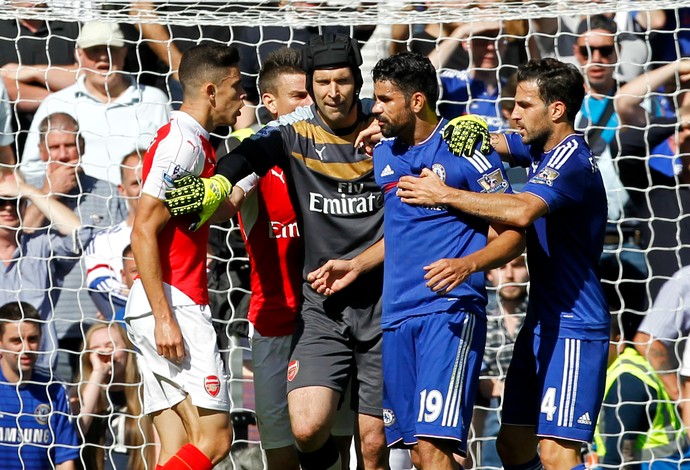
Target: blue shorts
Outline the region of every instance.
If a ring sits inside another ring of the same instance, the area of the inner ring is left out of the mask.
[[[459,441],[457,451],[462,454],[466,452],[467,437],[471,421],[486,337],[486,320],[473,314],[464,312],[445,312],[409,318],[395,328],[383,330],[383,359],[384,391],[383,395],[385,431],[388,445],[400,444],[415,445],[419,436]]]
[[[503,424],[534,427],[537,436],[587,442],[592,440],[603,398],[608,358],[608,340],[585,340],[540,336],[525,326],[519,333],[506,379],[502,419]]]

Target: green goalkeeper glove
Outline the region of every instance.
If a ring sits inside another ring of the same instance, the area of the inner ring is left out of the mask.
[[[174,180],[174,189],[167,190],[165,203],[173,217],[194,213],[198,214],[199,220],[190,226],[190,230],[195,231],[199,228],[211,217],[218,207],[228,196],[233,186],[223,175],[215,175],[209,178],[200,178],[192,175],[188,175]]]
[[[443,137],[452,153],[457,156],[470,157],[473,153],[476,146],[481,140],[480,152],[486,155],[490,152],[490,142],[488,126],[485,120],[476,115],[464,115],[452,119],[444,128],[442,132]]]

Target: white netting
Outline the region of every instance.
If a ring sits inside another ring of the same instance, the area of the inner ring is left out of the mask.
[[[288,24],[295,27],[341,25],[380,25],[464,22],[492,19],[509,20],[619,12],[642,11],[677,8],[685,3],[672,0],[603,0],[594,2],[583,0],[559,1],[548,0],[498,1],[441,0],[433,2],[397,0],[386,0],[375,2],[351,0],[337,0],[329,2],[267,1],[237,0],[230,5],[226,2],[216,1],[131,2],[125,1],[53,0],[42,5],[0,9],[0,17],[13,18],[19,15],[29,18],[71,21],[90,21],[96,19],[133,23],[154,23],[193,26],[207,25],[244,26],[248,25],[281,26]]]
[[[307,2],[285,1],[186,2],[54,1],[32,4],[5,1],[0,4],[0,65],[9,96],[0,105],[8,105],[11,128],[4,128],[4,115],[0,111],[0,150],[10,134],[16,141],[10,145],[31,182],[42,186],[42,167],[37,159],[31,167],[22,141],[30,133],[31,115],[46,100],[45,89],[56,91],[70,86],[65,77],[54,78],[53,71],[68,72],[75,40],[83,23],[98,20],[122,24],[129,53],[126,69],[139,81],[161,89],[167,106],[179,102],[179,84],[175,81],[176,53],[205,40],[236,45],[248,59],[242,73],[254,84],[267,46],[299,45],[311,34],[321,31],[347,31],[362,38],[365,84],[361,96],[371,96],[370,70],[377,60],[398,49],[419,48],[432,55],[440,71],[451,81],[467,76],[453,70],[456,64],[469,64],[474,57],[468,38],[496,40],[496,47],[506,46],[496,65],[481,71],[494,75],[497,91],[502,91],[507,77],[521,61],[540,56],[552,56],[575,63],[580,16],[616,12],[619,75],[629,82],[653,66],[663,66],[672,51],[678,58],[685,53],[686,35],[690,35],[690,1],[664,0],[477,2],[461,1],[409,2],[404,0]],[[671,121],[659,121],[660,117],[690,119],[690,106],[684,105],[686,72],[670,73],[663,79],[663,91],[650,73],[645,79],[646,86],[630,92],[628,106],[647,106],[641,121],[631,120],[630,126],[641,131],[630,143],[613,132],[622,128],[619,121],[587,126],[603,128],[598,137],[617,144],[619,152],[601,156],[600,167],[617,177],[609,188],[610,228],[602,264],[605,287],[614,312],[626,311],[639,316],[648,311],[662,284],[687,263],[690,250],[688,175],[669,162],[685,152],[676,144],[684,138]],[[252,421],[253,401],[247,332],[248,264],[236,224],[231,223],[211,230],[216,241],[210,254],[211,296],[231,388],[238,443],[255,446],[258,434]],[[16,284],[8,277],[1,278],[0,299],[7,301],[19,299],[45,304],[50,312],[46,321],[57,328],[59,338],[67,341],[58,349],[63,360],[68,348],[76,351],[97,311],[84,281],[89,268],[80,260],[71,273],[74,283],[57,286],[58,273],[46,274],[45,285],[34,285],[30,274],[20,274]],[[676,300],[654,305],[657,320],[649,332],[664,331],[658,324],[668,324],[666,336],[670,341],[671,360],[682,363],[682,340],[690,331],[689,322],[680,320],[690,313],[679,288],[670,293]],[[105,131],[89,137],[100,141],[111,166],[118,167],[122,157],[106,139],[135,140],[158,126],[149,114],[107,121]],[[92,210],[81,212],[82,223],[101,227],[114,225],[126,216],[127,201],[111,186],[104,189]],[[495,99],[483,95],[459,99],[444,93],[439,104],[463,111]],[[37,260],[55,264],[71,256],[51,246],[41,252],[20,252],[26,265]],[[671,125],[667,149],[658,150],[661,159],[650,161],[654,131]],[[67,26],[25,29],[18,26],[25,21],[63,21]],[[126,416],[109,395],[102,410],[114,410],[112,417]],[[493,442],[494,435],[478,426],[475,442]],[[486,22],[503,20],[497,35],[486,36]],[[51,42],[57,39],[68,46],[62,50],[64,60],[58,59]],[[494,335],[494,349],[509,348],[510,341]],[[665,7],[668,29],[656,22],[656,13]],[[480,451],[472,447],[476,465],[487,468]],[[652,29],[630,25],[633,13]],[[485,412],[494,413],[495,400],[477,406]],[[122,127],[123,122],[136,123],[134,137]],[[497,108],[493,123],[507,128]],[[671,40],[661,47],[655,44],[665,32]],[[61,291],[55,310],[55,299],[35,300]],[[501,380],[506,372],[502,365],[492,377]],[[137,448],[118,443],[117,452]],[[105,442],[96,444],[108,452],[114,447]],[[524,175],[512,173],[518,188]],[[106,211],[109,217],[91,217],[100,210]],[[22,41],[35,41],[42,46],[28,46]],[[586,43],[592,56],[597,45]],[[478,27],[461,30],[464,22]],[[457,59],[466,46],[465,59]],[[145,27],[163,25],[155,31]],[[469,83],[462,85],[471,94]],[[86,119],[81,128],[90,127]]]

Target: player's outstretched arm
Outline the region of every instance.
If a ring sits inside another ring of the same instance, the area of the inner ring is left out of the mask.
[[[442,294],[449,292],[465,281],[470,275],[476,272],[484,272],[502,266],[517,257],[525,250],[525,230],[498,224],[491,224],[498,235],[491,240],[484,248],[461,258],[447,259],[442,259],[424,267],[427,285],[432,291]]]
[[[493,193],[495,194],[479,193],[449,187],[436,175],[431,170],[424,168],[419,177],[403,176],[398,183],[397,196],[401,198],[402,202],[412,205],[424,205],[428,206],[445,205],[466,213],[492,222],[518,227],[527,227],[540,217],[547,213],[548,207],[542,199],[529,193],[511,194]]]
[[[158,353],[165,358],[175,362],[182,361],[185,355],[182,333],[172,311],[164,291],[162,271],[160,261],[159,248],[157,236],[170,219],[170,214],[163,202],[147,194],[143,194],[140,200],[138,209],[131,236],[131,244],[140,278],[150,304],[155,321],[154,335]]]
[[[174,187],[166,191],[166,197],[165,204],[173,217],[189,214],[198,214],[198,220],[190,226],[190,230],[197,230],[212,216],[220,205],[230,193],[233,185],[223,175],[217,174],[209,178],[200,178],[193,175],[188,175],[173,181]]]
[[[384,240],[383,238],[358,255],[354,258],[349,260],[329,260],[321,267],[311,272],[307,276],[307,281],[311,283],[312,288],[319,293],[325,295],[329,296],[342,290],[354,282],[360,275],[370,271],[383,263],[384,251]]]

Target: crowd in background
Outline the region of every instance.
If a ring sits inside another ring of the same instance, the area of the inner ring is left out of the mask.
[[[0,20],[0,254],[0,306],[14,304],[23,312],[35,309],[41,331],[36,366],[50,384],[61,383],[69,389],[65,399],[74,418],[75,438],[81,443],[79,455],[66,455],[90,468],[153,468],[156,438],[148,420],[142,417],[137,371],[121,314],[136,272],[129,244],[141,183],[141,159],[157,129],[163,125],[182,97],[176,72],[182,52],[199,41],[213,40],[239,47],[247,103],[234,129],[219,129],[213,140],[221,156],[233,145],[233,131],[260,126],[268,114],[259,104],[257,74],[267,54],[283,46],[298,47],[318,32],[344,32],[360,40],[384,43],[389,54],[408,49],[428,56],[436,66],[442,91],[437,111],[447,119],[466,113],[482,115],[492,131],[510,129],[515,67],[534,57],[554,57],[580,65],[588,92],[577,121],[596,157],[607,189],[609,222],[600,271],[616,327],[612,339],[631,342],[656,372],[661,383],[653,400],[678,402],[682,421],[690,427],[690,350],[684,351],[684,339],[690,331],[690,100],[690,6],[672,10],[621,12],[595,16],[394,26],[382,34],[372,27],[168,27],[158,24],[74,23],[24,18]],[[253,418],[245,392],[252,382],[247,352],[250,324],[246,319],[249,265],[240,236],[232,222],[213,228],[208,261],[212,307],[232,386],[236,442],[251,442]],[[500,467],[494,444],[500,418],[502,383],[524,312],[527,295],[529,254],[487,274],[487,285],[494,294],[489,309],[489,330],[474,430],[473,463],[480,467]],[[620,394],[607,394],[604,407],[620,410],[628,401]],[[514,169],[508,175],[518,191],[526,175]],[[644,422],[635,429],[619,425],[615,434],[646,432]],[[590,451],[592,462],[607,444],[605,436]]]

